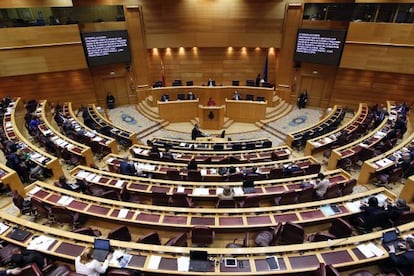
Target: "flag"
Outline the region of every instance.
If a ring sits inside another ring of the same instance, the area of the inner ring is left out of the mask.
[[[162,58],[161,59],[161,72],[162,84],[164,88],[166,86],[165,77],[165,69],[164,64]]]
[[[268,54],[266,54],[265,65],[264,63],[263,78],[264,82],[268,83],[267,82],[268,72]]]

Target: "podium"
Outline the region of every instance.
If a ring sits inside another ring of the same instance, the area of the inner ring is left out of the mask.
[[[218,130],[222,129],[224,122],[225,105],[219,106],[205,106],[199,105],[198,108],[198,114],[200,126],[203,129],[207,129]]]

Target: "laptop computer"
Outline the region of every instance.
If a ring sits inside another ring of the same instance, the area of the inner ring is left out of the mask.
[[[253,180],[244,180],[243,183],[243,192],[246,194],[255,193],[254,182]]]
[[[18,229],[14,229],[11,233],[9,237],[15,240],[20,241],[24,241],[32,234],[29,231],[17,228]]]
[[[103,260],[104,262],[110,252],[110,241],[106,239],[102,239],[96,238],[95,237],[93,250],[92,254],[92,258],[102,262]]]
[[[208,270],[208,263],[209,265],[208,259],[208,255],[207,251],[204,251],[190,250],[190,260],[189,271],[198,272],[207,272]]]
[[[389,246],[394,244],[395,252],[398,253],[401,251],[404,251],[397,245],[400,243],[404,242],[404,240],[399,237],[399,233],[395,230],[391,230],[383,233],[382,241],[382,245],[383,245],[385,249],[389,250]]]

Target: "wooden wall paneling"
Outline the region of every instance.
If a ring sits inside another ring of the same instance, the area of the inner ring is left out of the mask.
[[[264,0],[252,1],[194,1],[190,0],[176,1],[168,1],[157,0],[141,2],[145,19],[145,29],[148,48],[185,47],[225,47],[229,46],[238,47],[279,47],[284,5],[285,1],[268,1]]]
[[[0,8],[18,8],[39,7],[69,7],[73,6],[72,0],[15,0],[11,1],[0,1]]]
[[[96,103],[96,98],[91,77],[88,70],[76,70],[72,71],[58,72],[5,77],[0,78],[0,95],[1,97],[18,95],[25,101],[32,99],[48,99],[48,102],[53,103],[58,103],[62,104],[65,102],[71,101],[75,107],[79,107],[81,104]]]
[[[413,3],[413,1],[411,0],[397,0],[399,1],[391,0],[355,0],[355,3],[391,3],[393,4],[397,2],[400,3]]]
[[[410,46],[414,46],[414,24],[383,23],[365,22],[351,22],[348,31],[346,41],[349,42],[359,42],[372,43],[386,46],[390,44],[393,45]]]
[[[130,95],[136,95],[136,87],[149,84],[149,57],[148,59],[146,40],[144,28],[144,23],[143,14],[141,6],[124,6],[124,12],[126,19],[126,25],[129,32],[129,39],[131,51],[131,69],[129,79],[130,83],[129,87]],[[131,100],[131,103],[136,103],[137,100],[135,96],[134,101]]]
[[[269,57],[268,64],[268,82],[275,83],[275,74],[276,54],[274,50],[258,48],[202,48],[194,47],[192,48],[183,48],[153,49],[148,51],[150,63],[150,84],[162,79],[161,63],[164,63],[164,74],[167,86],[170,86],[174,80],[181,80],[184,86],[187,81],[193,81],[195,85],[202,85],[207,83],[208,78],[212,78],[216,81],[216,85],[231,85],[232,80],[239,80],[241,85],[245,85],[247,79],[254,80],[259,72],[262,77],[267,53]]]
[[[286,9],[284,22],[283,29],[283,37],[282,44],[280,50],[280,54],[278,62],[277,75],[277,88],[282,90],[286,90],[290,92],[289,98],[283,98],[283,100],[290,102],[296,102],[296,92],[292,90],[292,86],[296,86],[293,84],[295,71],[293,59],[295,45],[296,41],[297,31],[301,21],[303,10],[303,4],[288,4]]]
[[[371,105],[384,103],[388,100],[392,100],[398,102],[406,102],[410,104],[414,103],[412,99],[412,91],[414,91],[414,79],[412,75],[406,74],[362,70],[344,69],[339,69],[334,85],[331,99],[332,103],[345,106],[356,107],[359,102],[365,102]]]
[[[344,48],[343,54],[342,55],[340,67],[345,68],[390,72],[414,74],[414,59],[409,57],[414,57],[414,45],[409,47],[382,46],[378,45],[351,44],[347,43]]]
[[[126,28],[126,24],[123,20],[118,22],[107,22],[91,23],[87,23],[79,24],[79,28],[81,32],[92,32],[103,31],[120,30],[124,30],[128,28]]]

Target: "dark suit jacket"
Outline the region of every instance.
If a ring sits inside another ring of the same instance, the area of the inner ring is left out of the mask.
[[[390,257],[392,262],[395,266],[395,267],[404,271],[404,273],[408,273],[405,275],[411,275],[413,274],[410,274],[414,272],[414,250],[409,250],[399,255],[397,255],[394,253],[390,253]]]

